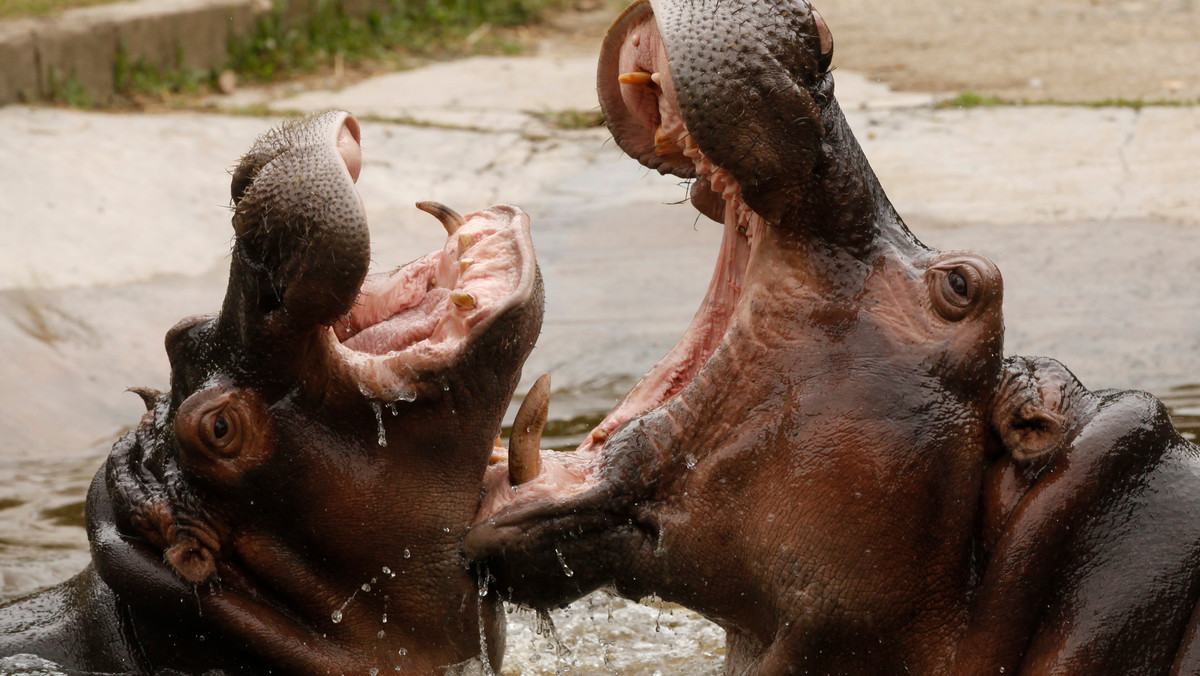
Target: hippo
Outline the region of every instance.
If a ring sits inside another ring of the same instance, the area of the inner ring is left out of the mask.
[[[538,608],[556,607],[603,586],[634,600],[651,594],[696,610],[727,631],[726,674],[1077,673],[1168,673],[1190,624],[1200,587],[1199,450],[1176,433],[1162,405],[1141,392],[1089,392],[1053,360],[1004,359],[1001,274],[992,261],[970,252],[937,252],[919,241],[892,207],[834,98],[832,32],[806,1],[638,0],[618,18],[603,41],[597,83],[605,119],[619,147],[646,167],[691,180],[691,204],[724,226],[724,238],[708,294],[684,336],[573,452],[544,455],[538,474],[518,485],[500,465],[488,471],[486,501],[464,547],[509,599]]]
[[[170,392],[137,389],[148,410],[137,426],[119,439],[89,488],[85,510],[92,563],[71,580],[0,608],[0,655],[36,654],[71,672],[156,673],[478,673],[499,665],[505,640],[502,604],[465,567],[459,544],[479,506],[482,481],[523,364],[540,330],[543,294],[525,213],[513,206],[497,205],[463,217],[442,204],[422,203],[450,232],[446,246],[392,271],[368,276],[370,245],[364,207],[355,185],[362,167],[359,123],[347,112],[331,112],[283,124],[259,139],[232,173],[234,239],[227,292],[219,313],[183,319],[165,335],[171,367]]]

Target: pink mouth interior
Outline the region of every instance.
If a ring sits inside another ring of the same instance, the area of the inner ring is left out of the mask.
[[[466,340],[472,328],[491,315],[521,284],[522,258],[516,230],[507,207],[498,207],[487,211],[470,214],[465,224],[449,237],[445,247],[391,272],[371,275],[363,283],[356,306],[334,329],[337,339],[347,348],[365,354],[379,356],[423,346],[429,347]]]
[[[445,246],[393,271],[371,275],[364,280],[354,307],[333,329],[334,337],[347,349],[371,358],[409,351],[429,357],[444,357],[468,340],[473,328],[509,305],[526,283],[528,236],[525,226],[527,220],[516,208],[502,205],[466,215],[465,222],[449,235]],[[337,147],[352,181],[356,181],[363,165],[357,123],[349,116],[337,135]]]
[[[578,449],[589,449],[601,444],[622,424],[660,405],[676,395],[692,380],[715,350],[726,330],[740,294],[752,247],[765,223],[743,201],[740,187],[730,174],[709,161],[692,139],[680,114],[664,48],[652,15],[645,12],[643,19],[629,28],[617,54],[620,73],[653,73],[651,84],[600,83],[601,88],[617,86],[627,114],[621,122],[624,131],[623,148],[634,157],[657,156],[665,168],[679,174],[707,178],[713,191],[720,194],[724,203],[724,235],[715,270],[705,297],[687,330],[672,350],[650,370],[590,434]]]

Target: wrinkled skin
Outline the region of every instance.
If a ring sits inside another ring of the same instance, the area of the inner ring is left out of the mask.
[[[725,240],[712,287],[688,333],[574,453],[546,457],[541,476],[512,490],[499,469],[489,474],[489,498],[465,545],[514,600],[537,607],[555,607],[603,585],[634,599],[651,593],[700,611],[728,631],[727,674],[982,672],[1058,673],[1046,666],[1084,652],[1094,659],[1070,662],[1079,674],[1123,664],[1123,654],[1081,651],[1070,642],[1102,638],[1093,622],[1071,633],[1054,623],[1092,609],[1077,598],[1092,588],[1097,606],[1115,603],[1116,571],[1089,567],[1084,544],[1030,543],[1024,536],[1054,528],[1045,521],[1057,494],[1031,464],[1058,463],[1077,482],[1074,453],[1147,453],[1164,458],[1155,482],[1185,481],[1197,453],[1139,393],[1110,395],[1147,404],[1133,412],[1112,410],[1116,426],[1081,447],[1052,434],[1086,421],[1081,410],[1011,405],[1020,389],[1002,355],[1002,281],[994,264],[979,255],[933,251],[916,240],[895,213],[851,133],[833,95],[832,38],[822,19],[802,0],[734,3],[713,0],[635,2],[610,29],[601,54],[598,87],[607,122],[621,149],[651,168],[694,180],[691,202],[703,213],[725,224]],[[1160,542],[1171,582],[1146,576],[1147,588],[1180,604],[1173,617],[1186,623],[1196,599],[1193,528],[1189,524],[1175,550]],[[1179,638],[1177,630],[1147,663],[1166,669]],[[1188,496],[1163,502],[1198,517]],[[1046,594],[1011,596],[1031,582]],[[1057,593],[1057,615],[1037,605]],[[1111,486],[1126,480],[1117,473],[1095,477]],[[1082,569],[1108,577],[1099,589]],[[1083,502],[1102,494],[1076,486]],[[1031,551],[1042,559],[1031,567],[1023,557]],[[1135,434],[1148,423],[1157,435]]]
[[[1094,674],[1099,673],[1200,674],[1200,616],[1195,615],[1200,587],[1200,449],[1180,437],[1161,402],[1145,392],[1110,390],[1090,392],[1058,361],[1016,357],[1009,361],[994,411],[995,428],[1005,431],[1005,447],[1012,451],[989,467],[985,483],[983,537],[989,556],[955,673],[983,674]]]
[[[504,413],[541,323],[541,288],[524,213],[505,205],[468,216],[446,248],[390,273],[367,277],[370,254],[365,214],[354,184],[361,166],[357,121],[337,111],[290,124],[261,138],[233,174],[234,242],[228,290],[220,314],[184,319],[165,338],[172,369],[171,392],[140,391],[149,409],[139,426],[119,440],[90,488],[86,509],[93,564],[69,582],[0,608],[0,654],[36,653],[70,670],[133,673],[185,672],[272,673],[455,673],[481,657],[498,666],[503,648],[503,612],[494,594],[480,599],[476,580],[463,564],[458,545],[478,507],[480,486]],[[426,333],[389,345],[396,325],[382,321],[403,310],[432,325]],[[473,294],[478,306],[466,310],[449,303],[450,287]],[[477,260],[469,273],[457,258],[466,247]],[[406,294],[422,300],[417,308],[406,306]]]

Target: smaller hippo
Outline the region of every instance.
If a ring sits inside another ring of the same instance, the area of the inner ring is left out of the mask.
[[[444,248],[388,273],[367,276],[371,250],[364,209],[355,184],[362,166],[358,123],[343,111],[292,121],[260,138],[232,175],[234,241],[227,293],[220,314],[185,318],[165,336],[172,369],[170,392],[136,389],[149,409],[137,427],[119,440],[89,489],[86,510],[92,564],[69,581],[0,608],[0,656],[35,653],[71,671],[138,673],[452,673],[498,667],[504,646],[503,608],[494,594],[483,594],[459,554],[459,544],[478,508],[481,483],[523,364],[541,328],[542,289],[525,214],[515,206],[497,206],[463,217],[443,206],[424,202],[451,234]]]
[[[993,423],[1008,452],[989,467],[984,486],[982,542],[988,557],[954,673],[965,674],[1200,674],[1200,470],[1200,450],[1177,433],[1163,404],[1148,393],[1124,390],[1088,391],[1063,364],[1048,358],[1013,357],[1006,361],[1004,376],[993,407]]]

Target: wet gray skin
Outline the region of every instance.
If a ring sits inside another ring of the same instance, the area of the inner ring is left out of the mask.
[[[368,276],[369,233],[355,182],[362,166],[358,124],[348,113],[334,112],[288,123],[261,138],[233,172],[234,240],[227,294],[219,314],[183,319],[165,338],[172,369],[170,392],[139,391],[149,409],[138,426],[118,441],[87,494],[87,525],[93,563],[68,582],[0,608],[0,655],[35,653],[74,671],[171,673],[456,673],[481,658],[498,666],[503,648],[503,615],[495,595],[480,596],[476,580],[464,567],[458,545],[478,507],[480,484],[522,365],[541,327],[542,293],[525,215],[515,207],[499,205],[463,218],[442,213],[451,235],[446,247],[391,272]]]
[[[621,148],[648,167],[695,180],[691,202],[726,229],[711,290],[688,333],[574,453],[546,457],[540,476],[513,489],[499,468],[488,478],[489,497],[465,545],[515,601],[551,608],[605,585],[632,599],[653,593],[702,612],[727,630],[727,673],[939,673],[1025,666],[1035,674],[1058,658],[1072,663],[1065,646],[1094,641],[1097,649],[1072,667],[1085,674],[1129,661],[1154,671],[1169,668],[1196,599],[1197,520],[1165,520],[1175,547],[1147,547],[1138,584],[1174,605],[1164,616],[1148,617],[1124,595],[1114,595],[1118,571],[1086,563],[1094,552],[1053,540],[1031,551],[1018,545],[1046,526],[1027,505],[1047,465],[1056,463],[1077,487],[1070,505],[1099,505],[1112,490],[1136,490],[1121,472],[1080,476],[1074,453],[1148,457],[1143,486],[1172,487],[1159,506],[1192,510],[1197,449],[1177,436],[1162,408],[1131,392],[1043,398],[1038,373],[1057,373],[1055,362],[1035,362],[1023,380],[1003,358],[1002,279],[992,262],[971,253],[935,251],[918,242],[895,212],[851,133],[833,95],[832,35],[805,1],[746,2],[655,0],[634,3],[611,28],[601,53],[597,83],[607,123]],[[1128,526],[1155,511],[1116,510],[1090,535],[1115,553],[1138,542]],[[1086,596],[1129,622],[1121,642],[1104,628],[1070,621],[1096,607],[1074,602]],[[1070,398],[1136,402],[1115,407],[1102,434],[1073,436],[1093,419]],[[1065,585],[1059,595],[1032,594],[1008,607],[995,601],[1031,582]],[[975,662],[962,647],[989,644],[988,630],[1005,634],[1003,645]],[[1020,560],[1020,551],[1038,560],[1032,568],[1001,574],[987,562]],[[1009,462],[1023,482],[1018,490],[997,475],[984,476],[995,462]],[[1072,519],[1094,514],[1068,505]]]

